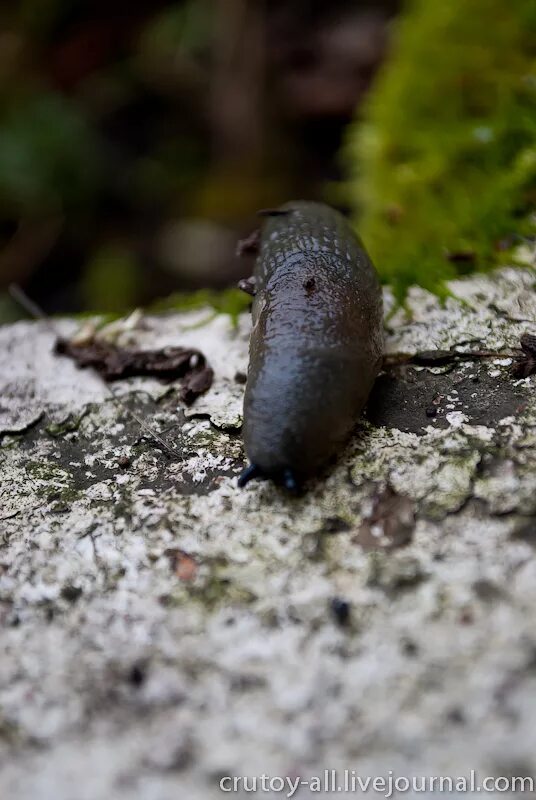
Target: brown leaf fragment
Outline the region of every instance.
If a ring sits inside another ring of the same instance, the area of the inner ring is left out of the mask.
[[[398,494],[388,485],[384,490],[374,497],[372,512],[361,524],[353,541],[359,544],[366,550],[381,549],[392,549],[404,546],[410,542],[415,528],[414,503],[410,498]]]
[[[536,354],[536,334],[532,334],[525,332],[520,339],[520,343],[521,347],[525,352],[533,355]]]
[[[182,378],[184,382],[181,391],[181,397],[189,406],[197,396],[208,389],[212,383],[213,371],[207,364],[204,355],[194,348],[168,347],[157,350],[138,350],[118,347],[95,337],[81,345],[65,339],[57,339],[54,351],[60,355],[64,355],[74,360],[80,368],[92,368],[107,382],[138,376],[149,376],[167,382]]]
[[[188,582],[192,581],[196,577],[198,566],[196,560],[185,551],[178,548],[168,548],[165,553],[169,560],[171,569],[178,578],[183,581]]]
[[[332,597],[330,605],[332,614],[336,622],[342,627],[346,626],[350,619],[351,607],[348,601],[339,597]]]
[[[180,398],[186,405],[190,406],[195,400],[199,396],[209,389],[212,384],[214,372],[208,365],[203,367],[193,370],[187,374],[183,382],[180,393]]]
[[[536,335],[528,333],[524,333],[520,339],[520,344],[521,352],[516,355],[512,366],[512,373],[515,378],[525,378],[536,373]]]

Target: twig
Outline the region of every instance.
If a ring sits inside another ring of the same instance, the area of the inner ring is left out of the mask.
[[[420,366],[442,366],[457,361],[463,361],[478,360],[484,358],[513,358],[513,353],[507,352],[480,350],[463,352],[455,350],[439,350],[421,351],[414,354],[402,353],[387,354],[384,358],[382,368],[387,369],[408,364],[412,364]]]
[[[486,350],[477,350],[464,352],[455,349],[465,343],[461,342],[452,346],[450,350],[434,350],[418,352],[414,354],[402,353],[397,353],[386,355],[383,360],[382,368],[386,370],[410,364],[421,366],[437,367],[460,361],[472,361],[487,358],[508,358],[512,360],[511,373],[515,378],[525,378],[536,373],[536,336],[525,331],[520,338],[520,347],[512,348],[510,352]]]

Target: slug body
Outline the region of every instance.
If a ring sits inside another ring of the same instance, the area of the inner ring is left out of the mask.
[[[324,205],[306,202],[292,202],[268,214],[262,228],[254,273],[255,297],[252,310],[253,326],[250,341],[250,358],[244,405],[243,438],[250,464],[239,480],[241,486],[254,477],[268,477],[293,489],[303,479],[316,472],[344,443],[359,417],[381,365],[383,345],[381,292],[376,272],[363,246],[342,214]]]

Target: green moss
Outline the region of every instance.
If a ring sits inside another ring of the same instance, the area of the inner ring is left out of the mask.
[[[205,609],[210,610],[220,605],[233,606],[237,605],[240,606],[246,605],[252,602],[256,599],[254,594],[249,590],[234,583],[231,579],[222,576],[212,575],[202,585],[189,588],[188,593],[189,597],[198,601]]]
[[[205,611],[210,611],[222,606],[245,606],[252,603],[257,599],[255,593],[246,587],[239,584],[236,579],[228,574],[229,565],[226,559],[217,557],[204,562],[203,568],[209,568],[205,574],[191,583],[180,581],[174,590],[166,598],[166,603],[173,606],[179,607],[189,602],[194,602]]]
[[[83,413],[79,415],[70,415],[63,421],[58,423],[54,422],[50,423],[45,429],[46,433],[53,438],[59,438],[69,433],[72,433],[77,431],[83,418],[87,415],[89,409],[85,409]]]
[[[29,461],[26,465],[26,472],[34,484],[36,495],[52,503],[51,510],[55,512],[61,512],[67,510],[74,500],[79,499],[80,493],[73,485],[73,476],[57,464],[45,460],[43,461]]]
[[[536,204],[536,4],[531,0],[444,0],[438,4],[424,0],[409,0],[394,30],[392,52],[371,93],[362,121],[351,126],[348,149],[353,175],[351,187],[355,218],[362,236],[384,280],[393,284],[400,298],[409,284],[416,282],[437,292],[445,280],[470,270],[491,268],[502,255],[501,248],[534,230],[529,214]]]
[[[248,308],[251,302],[251,298],[239,289],[228,289],[220,291],[204,289],[198,291],[186,293],[175,293],[154,303],[149,309],[153,312],[170,311],[185,311],[196,310],[208,307],[214,309],[215,312],[229,314],[234,324],[236,324],[239,314]]]
[[[63,485],[70,482],[70,475],[66,471],[56,464],[49,461],[44,460],[42,461],[28,461],[25,468],[27,472],[34,480]]]

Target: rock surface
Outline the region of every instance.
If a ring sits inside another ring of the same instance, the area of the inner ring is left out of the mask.
[[[199,347],[216,371],[214,386],[189,409],[179,408],[177,387],[142,378],[116,384],[121,406],[95,376],[52,354],[53,333],[39,322],[0,328],[0,544],[1,661],[0,666],[0,797],[10,800],[169,800],[219,797],[221,776],[315,776],[327,769],[353,770],[360,776],[419,775],[536,776],[536,377],[512,379],[507,358],[466,361],[439,367],[399,366],[379,378],[365,419],[340,460],[296,499],[263,482],[236,489],[236,476],[245,463],[239,431],[249,325],[246,314],[233,329],[227,316],[193,312],[145,319],[141,327],[116,326],[117,342],[150,348],[173,344]],[[446,305],[421,289],[411,290],[407,307],[387,317],[387,352],[413,352],[456,346],[502,351],[517,346],[522,332],[536,333],[535,275],[531,270],[506,270],[453,283]],[[163,451],[125,410],[125,405],[144,418],[176,451]],[[64,336],[77,330],[73,320],[58,323]],[[318,797],[313,787],[303,785],[296,796]]]

